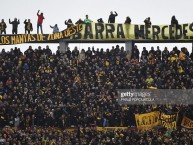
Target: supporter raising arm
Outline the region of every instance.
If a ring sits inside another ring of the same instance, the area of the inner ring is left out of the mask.
[[[145,19],[144,22],[146,26],[151,26],[152,23],[151,22],[150,17],[149,17]]]
[[[25,35],[26,33],[30,34],[30,31],[33,31],[33,27],[31,21],[30,23],[30,19],[29,18],[27,22],[27,18],[24,22],[25,26]]]
[[[117,13],[116,11],[114,15],[112,11],[111,12],[109,16],[108,23],[115,23],[115,17],[119,15]]]
[[[53,33],[58,33],[59,31],[58,25],[56,24],[53,26],[49,25],[51,26],[49,27],[53,29]]]
[[[18,21],[17,18],[15,18],[14,21],[11,22],[10,18],[9,20],[9,24],[12,24],[12,34],[17,34],[18,30],[17,31],[18,27],[18,26],[20,23],[19,19]]]
[[[42,12],[40,15],[39,12],[41,10],[38,10],[37,14],[38,18],[37,25],[37,34],[39,34],[39,26],[41,30],[42,35],[43,34],[43,30],[42,25],[44,19],[45,19]]]
[[[100,18],[96,21],[99,23],[104,23],[103,19],[101,18]]]
[[[65,26],[66,24],[68,29],[69,28],[73,26],[74,25],[71,19],[70,18],[67,22],[67,19],[65,22]]]

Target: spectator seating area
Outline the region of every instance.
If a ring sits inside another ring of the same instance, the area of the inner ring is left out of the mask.
[[[120,105],[117,101],[117,89],[146,89],[150,87],[154,87],[158,89],[193,89],[193,52],[189,52],[186,48],[180,48],[175,47],[172,51],[168,51],[166,47],[162,52],[158,46],[155,51],[153,47],[148,52],[144,46],[141,55],[136,45],[132,50],[132,54],[130,54],[117,44],[110,49],[88,48],[88,50],[81,49],[80,53],[76,46],[73,50],[68,49],[64,54],[59,51],[53,54],[50,47],[34,49],[31,46],[23,53],[16,47],[10,51],[2,50],[0,54],[0,129],[0,142],[7,142],[14,144],[40,144],[44,141],[50,144],[65,145],[138,145],[150,145],[150,142],[156,142],[152,145],[170,145],[191,144],[193,138],[191,130],[186,130],[182,128],[178,128],[178,130],[169,132],[163,128],[145,132],[121,131],[121,130],[102,132],[104,131],[96,131],[95,126],[103,127],[107,126],[114,127],[127,127],[136,126],[134,114],[139,113],[144,113],[159,110],[165,112],[177,110],[192,116],[193,105]],[[70,132],[65,130],[70,127],[75,127],[76,131]],[[60,131],[48,130],[50,128],[60,128]]]

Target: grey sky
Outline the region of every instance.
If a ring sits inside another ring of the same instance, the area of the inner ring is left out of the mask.
[[[179,22],[180,23],[189,23],[193,22],[192,11],[193,0],[181,1],[183,0],[164,0],[160,1],[156,0],[118,0],[99,0],[95,1],[91,0],[55,0],[1,0],[0,19],[4,19],[8,26],[7,30],[7,34],[11,33],[12,26],[8,22],[9,17],[12,21],[15,17],[19,19],[21,23],[19,26],[18,33],[24,33],[24,26],[23,21],[26,19],[31,19],[34,29],[33,33],[37,32],[36,26],[37,20],[37,16],[36,14],[38,10],[44,13],[45,18],[43,26],[44,33],[52,33],[52,29],[48,26],[51,25],[58,24],[60,30],[65,29],[64,21],[71,18],[74,23],[80,18],[84,19],[86,14],[88,14],[90,19],[96,22],[98,18],[103,18],[104,21],[107,22],[110,11],[115,11],[118,13],[118,17],[116,17],[116,23],[123,23],[126,16],[130,16],[133,24],[143,24],[143,20],[147,17],[151,17],[152,24],[169,24],[171,20],[171,16],[175,15]],[[29,44],[25,45],[17,45],[17,46],[25,49]],[[81,44],[77,44],[78,47],[87,47],[87,45]],[[0,50],[3,48],[9,48],[12,46],[0,46]],[[56,49],[56,44],[52,46]],[[190,47],[187,43],[185,46]],[[151,44],[146,47],[153,45]],[[34,45],[38,46],[39,44]]]

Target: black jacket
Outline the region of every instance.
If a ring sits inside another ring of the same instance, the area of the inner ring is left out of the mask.
[[[13,29],[17,29],[19,24],[20,24],[19,19],[18,21],[16,20],[15,22],[15,20],[11,22],[9,18],[9,23],[12,24],[13,28]]]
[[[173,16],[171,20],[171,25],[178,25],[178,20]]]
[[[66,24],[68,29],[69,28],[73,26],[74,24],[73,25],[72,21],[68,21],[70,20],[66,21],[65,22],[65,26]]]
[[[148,18],[144,20],[145,25],[151,26],[151,22]]]
[[[125,24],[131,24],[131,19],[129,17],[125,20]]]
[[[115,12],[115,14],[110,14],[109,18],[108,23],[115,23],[115,17],[119,15]]]

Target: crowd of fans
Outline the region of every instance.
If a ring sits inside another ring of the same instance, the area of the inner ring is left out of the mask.
[[[116,127],[123,126],[127,127],[136,126],[134,114],[139,113],[144,113],[159,110],[163,112],[179,111],[179,116],[185,114],[192,117],[192,105],[120,105],[117,101],[117,89],[145,89],[150,87],[154,87],[160,89],[193,89],[193,52],[188,52],[187,48],[181,48],[181,50],[175,47],[169,52],[166,47],[162,52],[158,46],[155,51],[153,47],[148,52],[144,46],[141,55],[136,45],[132,50],[132,54],[130,54],[117,44],[110,49],[88,48],[88,50],[81,49],[80,53],[76,46],[73,51],[69,49],[63,54],[59,50],[53,54],[50,47],[34,49],[31,46],[23,53],[16,47],[7,53],[4,49],[0,54],[0,116],[0,129],[8,125],[17,129],[10,132],[1,129],[0,135],[0,139],[5,140],[11,143],[24,140],[36,144],[43,140],[49,140],[49,142],[58,142],[54,144],[64,144],[64,140],[68,144],[89,144],[93,145],[97,144],[114,145],[132,145],[137,144],[142,145],[151,144],[149,142],[172,142],[164,144],[180,144],[192,141],[192,132],[181,129],[170,133],[170,136],[164,136],[167,131],[159,130],[141,133],[126,131],[117,131],[101,132],[94,129],[95,125],[100,127],[112,126]],[[64,130],[60,136],[56,132],[46,131],[50,127],[57,127]],[[78,128],[74,133],[66,133],[65,130],[69,127],[74,127]],[[45,128],[39,131],[36,127]]]
[[[2,130],[0,138],[0,145],[5,141],[13,145],[193,145],[193,134],[192,130],[176,129],[178,130],[169,131],[162,129],[146,131],[147,132],[138,132],[131,130],[117,130],[97,131],[93,128],[79,128],[74,131],[60,131],[55,129],[51,129],[45,128],[46,129],[38,128],[29,128],[25,130],[21,130],[13,129],[7,127]]]

